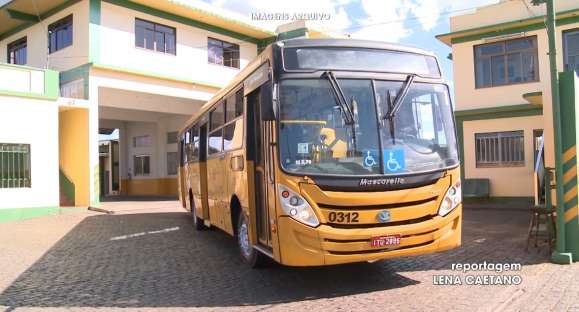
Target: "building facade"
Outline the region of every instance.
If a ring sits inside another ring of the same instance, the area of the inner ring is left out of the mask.
[[[451,17],[451,32],[436,36],[439,40],[451,47],[454,72],[455,111],[462,161],[462,174],[464,179],[488,179],[490,183],[490,197],[530,200],[535,194],[533,174],[540,145],[544,142],[544,154],[545,166],[554,168],[554,142],[547,32],[545,26],[545,5],[533,6],[530,1],[501,1],[496,4],[478,8],[472,13]],[[558,0],[556,36],[558,71],[579,71],[579,2],[572,0]]]
[[[102,195],[177,195],[177,130],[197,109],[253,59],[263,48],[276,39],[278,34],[226,17],[191,6],[182,1],[124,0],[0,0],[0,111],[3,121],[0,125],[0,215],[17,216],[35,211],[51,211],[60,206],[82,206],[97,205]],[[303,22],[284,30],[283,37],[308,36],[308,31]],[[107,134],[105,142],[99,139]]]

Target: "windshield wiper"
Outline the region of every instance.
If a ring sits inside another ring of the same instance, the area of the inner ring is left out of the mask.
[[[346,97],[337,80],[334,75],[332,71],[327,71],[322,74],[322,78],[323,77],[327,78],[331,86],[337,101],[341,108],[344,114],[344,120],[347,125],[354,125],[355,121],[354,118],[354,114],[351,107],[347,102]]]
[[[384,116],[382,116],[382,120],[388,118],[389,122],[390,134],[394,145],[395,143],[395,129],[394,118],[397,112],[400,108],[416,76],[413,74],[408,75],[406,80],[400,91],[399,91],[394,100],[392,99],[392,95],[389,90],[387,91],[386,98],[388,106],[388,113]]]

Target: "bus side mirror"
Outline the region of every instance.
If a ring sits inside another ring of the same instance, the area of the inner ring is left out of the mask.
[[[272,91],[271,83],[268,82],[262,85],[260,92],[260,101],[261,119],[264,121],[272,121],[276,120],[277,106],[277,94],[273,95],[276,90],[275,86]]]

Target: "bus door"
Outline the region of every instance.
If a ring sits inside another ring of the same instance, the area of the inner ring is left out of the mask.
[[[200,185],[202,208],[202,217],[206,222],[210,222],[209,206],[208,201],[208,191],[207,168],[207,128],[208,124],[205,123],[199,126],[199,167]]]
[[[258,241],[262,245],[272,247],[272,236],[270,223],[270,219],[275,218],[275,191],[274,162],[272,150],[273,126],[273,121],[262,121],[260,108],[261,94],[263,86],[247,95],[247,105],[248,119],[247,128],[248,132],[247,141],[248,159],[253,160],[254,166],[254,174],[255,217],[254,224],[256,224]]]

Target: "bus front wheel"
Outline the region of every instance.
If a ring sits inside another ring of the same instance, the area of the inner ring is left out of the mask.
[[[247,217],[242,213],[240,213],[238,218],[237,227],[237,240],[241,256],[245,262],[249,264],[253,268],[260,267],[264,265],[267,257],[257,250],[253,248],[249,239],[249,226],[247,221]]]

